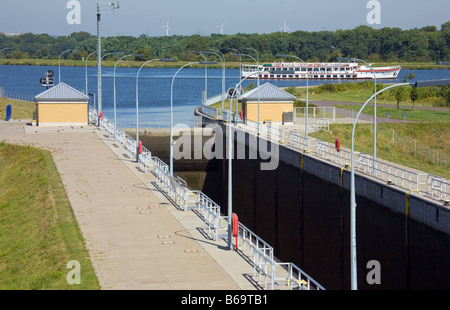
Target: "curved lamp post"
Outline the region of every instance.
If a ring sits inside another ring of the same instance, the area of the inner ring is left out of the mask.
[[[379,91],[370,97],[364,104],[361,108],[356,117],[354,122],[352,131],[351,152],[351,169],[350,192],[350,221],[351,227],[350,231],[351,237],[350,236],[351,264],[351,286],[352,290],[357,290],[357,262],[356,239],[356,198],[355,183],[354,160],[354,137],[357,121],[360,115],[365,107],[374,97],[383,92],[387,90],[392,88],[397,87],[408,85],[413,87],[417,87],[440,86],[450,85],[450,80],[434,80],[430,81],[421,81],[409,83],[402,83],[389,86]]]
[[[339,83],[341,83],[341,67],[342,65],[340,61],[339,65]],[[342,54],[340,50],[340,49],[332,45],[331,44],[331,48],[336,49],[339,53],[342,58]],[[337,60],[341,61],[340,60],[338,57]]]
[[[259,92],[260,83],[259,72],[260,74],[259,67],[259,60],[256,59],[252,56],[248,54],[244,54],[238,53],[240,54],[233,54],[230,56],[238,56],[243,57],[241,56],[246,56],[253,59],[257,65],[257,69],[256,73],[258,73],[257,78],[258,99],[258,108],[257,135],[261,134],[260,133],[260,90]],[[250,76],[254,75],[254,73],[253,73],[248,76]],[[242,79],[241,83],[243,81]]]
[[[207,65],[205,65],[205,103],[206,105],[207,95]],[[188,53],[195,53],[200,54],[203,58],[205,63],[207,60],[207,59],[205,55],[201,52],[197,51],[188,50]]]
[[[257,59],[255,60],[257,65],[257,73],[258,71],[257,80],[258,98],[258,122],[257,131],[257,135],[260,135],[260,88],[260,76],[259,72],[260,68],[259,63],[259,54],[257,50],[253,48],[247,47],[246,50],[251,50],[255,52],[257,56]],[[248,56],[254,59],[254,58],[249,55],[246,56]]]
[[[136,55],[132,54],[130,55],[126,55],[119,58],[115,64],[114,69],[113,80],[114,88],[113,93],[114,91],[114,137],[115,141],[117,141],[116,134],[116,129],[117,125],[116,120],[117,120],[116,113],[116,68],[119,62],[123,59],[127,57],[139,56],[143,56],[140,54]]]
[[[86,86],[85,88],[86,94],[89,94],[88,89],[88,73],[87,75],[88,68],[87,70],[88,66],[88,60],[90,57],[92,55],[97,53],[97,51],[93,51],[95,52],[92,52],[88,55],[86,59],[85,70],[85,80]]]
[[[139,82],[139,75],[142,68],[147,64],[154,61],[158,61],[169,62],[173,61],[173,59],[161,59],[157,58],[159,59],[153,59],[149,60],[142,64],[137,73],[136,82],[136,140],[137,144],[136,147],[136,162],[139,162]]]
[[[231,124],[232,102],[234,97],[236,101],[236,106],[238,106],[238,97],[236,93],[240,86],[245,80],[253,75],[258,74],[259,76],[259,71],[250,74],[239,82],[236,86],[230,98],[230,110],[228,122],[228,211],[227,209],[228,217],[228,249],[232,249],[232,233],[231,229],[232,213],[232,161],[233,153],[232,146],[233,148]],[[237,114],[237,108],[236,111]]]
[[[173,177],[173,125],[173,87],[175,79],[179,72],[184,68],[190,65],[195,64],[202,64],[206,65],[213,64],[217,64],[217,62],[215,61],[207,61],[205,62],[194,62],[188,63],[179,68],[175,74],[172,79],[171,86],[170,107],[170,176]]]
[[[61,81],[61,75],[60,64],[62,55],[68,52],[73,52],[78,50],[74,50],[70,49],[71,50],[66,50],[61,53],[59,57],[58,66],[58,83],[62,82]]]
[[[306,77],[307,85],[306,83],[307,88],[306,95],[306,104],[305,123],[305,150],[307,151],[309,148],[308,128],[308,124],[309,100],[309,76],[308,67],[303,60],[299,57],[292,55],[281,54],[277,54],[276,57],[286,58],[290,57],[295,58],[299,60],[305,65],[306,73]]]
[[[376,169],[377,163],[376,164],[377,152],[377,99],[376,95],[377,91],[377,83],[376,74],[374,68],[364,60],[356,58],[336,58],[340,61],[344,60],[345,61],[350,61],[355,60],[363,62],[371,69],[374,79],[375,94],[374,99],[374,120],[373,129],[374,133],[373,142],[373,173],[376,173]]]
[[[219,52],[221,51],[209,50],[211,51],[202,51],[199,53],[206,54],[213,54],[217,56],[220,60],[222,64],[222,93],[221,97],[222,101],[222,112],[224,108],[224,102],[225,84],[225,60],[224,56],[222,59],[223,54]],[[221,57],[218,53],[222,54],[222,56]]]

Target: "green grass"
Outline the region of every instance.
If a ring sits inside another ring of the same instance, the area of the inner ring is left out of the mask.
[[[12,119],[32,119],[33,115],[33,111],[36,110],[36,103],[32,102],[16,100],[4,98],[0,98],[0,120],[5,119],[6,115],[6,109],[7,105],[11,105],[12,109]]]
[[[64,189],[49,152],[28,146],[20,146],[10,145],[0,142],[0,161],[2,165],[0,173],[0,289],[17,290],[44,290],[99,289],[99,284],[90,260],[80,231]],[[78,260],[81,265],[81,285],[69,285],[66,280],[67,274],[71,269],[67,269],[66,265],[71,260]]]
[[[445,123],[416,123],[418,124],[406,123],[395,124],[383,123],[377,125],[377,157],[382,159],[400,164],[414,169],[441,176],[445,178],[450,178],[450,122]],[[339,138],[343,147],[351,148],[351,142],[352,124],[331,124],[329,132],[325,131],[314,132],[309,135],[333,143]],[[373,124],[358,124],[355,130],[355,150],[371,155],[373,155]],[[439,157],[439,165],[436,159]]]
[[[210,107],[217,109],[218,109],[219,113],[219,115],[222,115],[222,102],[220,99],[220,101],[216,103],[211,105]],[[225,101],[224,99],[224,109],[229,110],[230,106],[230,99],[226,99]],[[236,101],[233,99],[231,110],[234,112],[236,111]],[[238,111],[241,111],[242,109],[242,102],[240,101],[238,101]]]
[[[331,101],[342,102],[359,103],[364,104],[374,93],[374,89],[368,89],[350,90],[342,92],[321,92],[318,90],[318,86],[309,87],[309,93],[308,95],[310,100]],[[377,103],[382,104],[396,105],[397,101],[391,98],[386,99],[388,90],[386,93],[382,93],[377,98]],[[417,107],[421,106],[426,107],[431,107],[436,105],[428,99],[423,99],[415,102],[414,106]],[[305,101],[306,95],[306,87],[303,87],[295,89],[293,94]],[[400,105],[407,105],[411,106],[412,104],[411,100],[408,97],[400,102]]]
[[[381,118],[386,119],[386,113],[390,113],[389,119],[398,119],[403,120],[403,114],[406,114],[406,120],[416,121],[423,122],[431,122],[450,123],[450,115],[448,111],[442,111],[418,109],[412,110],[409,108],[399,108],[398,111],[396,107],[383,107],[377,106],[377,117]],[[355,111],[355,117],[357,112],[361,109],[362,105],[335,105],[335,107],[342,108]],[[371,106],[366,106],[362,112],[362,113],[366,114],[373,115],[373,105]]]

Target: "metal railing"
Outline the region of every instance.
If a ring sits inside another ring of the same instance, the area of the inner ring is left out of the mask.
[[[444,178],[438,176],[432,175],[428,175],[429,192],[431,192],[432,197],[446,201],[450,194],[447,190],[450,190],[450,183]]]
[[[222,215],[220,206],[202,192],[197,190],[191,190],[187,185],[185,181],[178,176],[174,177],[170,176],[170,170],[168,165],[156,156],[152,156],[150,151],[143,146],[142,151],[139,157],[139,164],[142,172],[145,173],[150,171],[155,175],[157,185],[162,191],[166,192],[176,205],[186,212],[191,209],[195,209],[201,211],[204,224],[203,228],[213,240],[217,241],[222,236],[227,235],[228,229],[228,217]],[[265,289],[269,285],[273,289],[275,285],[280,285],[276,281],[282,279],[285,281],[281,285],[288,285],[292,290],[296,287],[302,289],[325,289],[299,268],[292,263],[280,263],[275,260],[273,248],[258,236],[247,228],[241,223],[239,223],[239,234],[245,250],[248,246],[253,262],[254,277],[258,273],[260,283],[263,275],[265,278]],[[126,149],[129,155],[136,155],[136,149],[137,141],[118,127],[114,131],[114,126],[105,116],[99,125],[108,133],[108,137],[113,137],[118,147],[122,147]],[[94,121],[97,116],[96,110],[90,109],[89,114],[90,120]],[[277,277],[277,271],[281,266],[281,271],[278,270],[278,275],[283,272],[288,274],[284,277]]]
[[[354,152],[356,167],[359,171],[386,182],[392,185],[396,185],[411,192],[425,192],[433,198],[446,200],[449,195],[450,187],[444,178],[436,176],[432,177],[433,175],[398,166],[383,160],[377,159],[374,167],[373,156],[358,152]],[[291,148],[305,152],[306,150],[313,155],[341,166],[349,168],[351,163],[351,151],[342,147],[338,151],[334,144],[317,139],[306,138],[296,131],[285,129],[272,125],[259,123],[260,136],[279,144],[285,144]],[[244,124],[233,125],[252,133],[257,134],[258,123],[247,119]],[[308,142],[309,147],[305,143]]]
[[[3,89],[5,88],[1,87],[0,88],[0,97],[5,97],[11,99],[23,101],[34,102],[35,100],[35,96],[30,94],[26,94],[11,92]]]
[[[208,106],[202,105],[201,112],[209,116],[214,118],[218,118],[218,109],[213,108]]]

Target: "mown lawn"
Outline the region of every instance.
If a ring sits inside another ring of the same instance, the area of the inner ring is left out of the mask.
[[[12,110],[12,118],[15,119],[31,120],[33,116],[33,111],[36,110],[36,103],[32,102],[16,100],[5,98],[0,98],[0,120],[4,120],[6,116],[6,107],[11,104]]]
[[[385,123],[377,124],[377,158],[393,162],[415,169],[450,179],[450,122],[446,123]],[[351,148],[351,137],[353,124],[331,124],[329,132],[322,131],[311,133],[311,136],[333,143],[339,138],[343,147]],[[355,131],[355,150],[371,155],[373,155],[373,124],[357,124]]]
[[[22,146],[10,145],[0,142],[0,160],[2,166],[0,174],[0,289],[13,290],[64,290],[81,289],[86,290],[99,289],[99,284],[84,244],[84,240],[77,223],[70,204],[49,152],[28,146]],[[73,259],[80,263],[80,276],[81,284],[68,284],[67,275],[72,269],[67,269],[67,263]]]

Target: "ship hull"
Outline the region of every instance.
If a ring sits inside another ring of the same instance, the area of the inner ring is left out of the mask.
[[[257,79],[259,70],[259,79],[296,79],[303,80],[307,79],[316,80],[354,80],[379,79],[396,79],[401,69],[400,66],[386,67],[376,67],[372,68],[367,66],[360,66],[355,63],[348,64],[326,63],[297,64],[295,63],[287,64],[283,63],[276,63],[272,64],[267,64],[260,66],[258,71],[257,66],[247,65],[243,65],[242,69],[242,78]],[[305,73],[308,69],[309,73]]]

